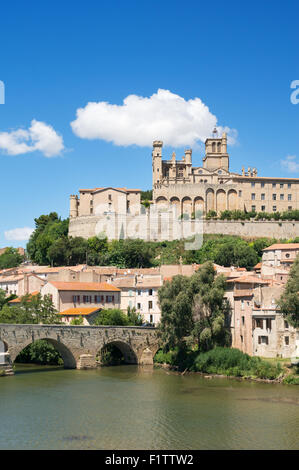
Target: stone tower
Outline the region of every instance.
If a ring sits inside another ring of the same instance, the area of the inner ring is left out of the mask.
[[[220,168],[229,171],[229,156],[227,152],[227,134],[223,133],[221,138],[211,137],[213,138],[207,138],[205,142],[205,156],[203,159],[203,167],[207,169],[212,170]]]
[[[161,141],[154,141],[153,143],[152,160],[153,182],[153,189],[157,187],[161,181],[162,179],[162,152],[163,142]]]

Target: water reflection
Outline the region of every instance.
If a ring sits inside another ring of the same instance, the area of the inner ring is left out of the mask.
[[[232,381],[225,379],[206,380],[196,375],[182,376],[151,368],[142,368],[134,365],[109,367],[88,371],[68,370],[20,365],[18,375],[0,379],[0,449],[207,449],[297,449],[299,440],[298,421],[298,388],[286,386]]]

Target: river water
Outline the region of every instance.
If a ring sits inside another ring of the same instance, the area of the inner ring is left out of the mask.
[[[18,365],[16,376],[0,378],[0,449],[168,449],[299,449],[299,387],[245,382],[217,378],[208,380],[196,375],[180,376],[158,369],[145,369],[134,366],[109,367],[91,371],[67,370],[59,368]]]

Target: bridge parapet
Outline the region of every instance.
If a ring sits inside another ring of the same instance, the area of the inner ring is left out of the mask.
[[[58,325],[1,324],[0,324],[0,338],[9,354],[11,362],[14,362],[19,353],[28,345],[37,340],[46,340],[54,346],[62,356],[65,368],[77,368],[84,369],[97,367],[96,356],[104,346],[111,344],[116,345],[122,352],[127,363],[144,365],[153,364],[153,358],[159,347],[156,328],[113,326],[80,326]]]

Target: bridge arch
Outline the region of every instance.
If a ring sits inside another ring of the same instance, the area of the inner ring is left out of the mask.
[[[29,345],[34,343],[38,340],[42,340],[47,342],[53,346],[55,350],[59,353],[64,363],[64,368],[68,369],[69,368],[71,369],[76,368],[76,360],[74,355],[70,348],[65,345],[61,342],[51,338],[45,337],[41,337],[39,338],[31,338],[23,342],[17,347],[11,348],[7,348],[9,353],[11,362],[14,363],[18,355]]]
[[[118,339],[113,339],[109,341],[100,346],[99,350],[97,351],[96,356],[98,358],[98,362],[100,362],[100,356],[101,354],[107,347],[112,346],[116,347],[122,354],[125,362],[127,364],[137,364],[138,362],[138,358],[136,353],[133,347],[128,343],[122,340]]]

